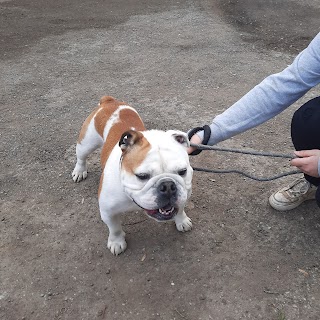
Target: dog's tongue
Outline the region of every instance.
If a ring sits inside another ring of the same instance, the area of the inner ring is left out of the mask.
[[[152,214],[150,215],[158,213],[158,210],[146,210],[148,214]]]

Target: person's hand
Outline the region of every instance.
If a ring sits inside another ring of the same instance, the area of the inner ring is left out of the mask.
[[[296,167],[306,174],[313,177],[319,177],[318,166],[318,164],[320,156],[320,150],[316,149],[312,149],[314,150],[309,150],[295,151],[294,154],[299,157],[292,160],[291,161],[291,165]]]
[[[202,142],[201,138],[196,134],[194,134],[191,138],[190,143],[197,144],[201,144]],[[192,152],[198,148],[195,147],[189,147],[187,150],[188,154],[192,153]]]

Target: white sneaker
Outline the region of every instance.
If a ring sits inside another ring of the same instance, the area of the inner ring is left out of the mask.
[[[293,209],[297,207],[302,203],[307,200],[315,199],[315,196],[317,188],[311,184],[303,177],[296,180],[288,186],[284,187],[276,192],[273,193],[269,198],[269,204],[275,209],[279,211],[285,211]]]

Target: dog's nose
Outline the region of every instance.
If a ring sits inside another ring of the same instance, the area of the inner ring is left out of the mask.
[[[158,187],[158,191],[161,195],[169,197],[176,195],[177,191],[177,189],[176,185],[174,181],[164,181],[160,183]]]

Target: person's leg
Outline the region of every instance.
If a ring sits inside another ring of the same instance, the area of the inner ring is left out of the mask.
[[[291,126],[291,132],[292,140],[296,150],[301,150],[320,149],[320,96],[307,102],[296,111],[293,116]],[[289,185],[272,194],[269,199],[270,205],[277,210],[282,211],[290,210],[299,206],[304,201],[317,198],[317,203],[320,208],[320,187],[317,193],[317,187],[320,183],[320,178],[312,177],[304,174],[304,178],[297,179]]]
[[[292,119],[291,128],[291,133],[292,141],[297,151],[303,150],[320,149],[320,96],[309,101],[299,108],[294,114]],[[317,187],[320,183],[320,178],[312,177],[305,174],[305,179]]]

